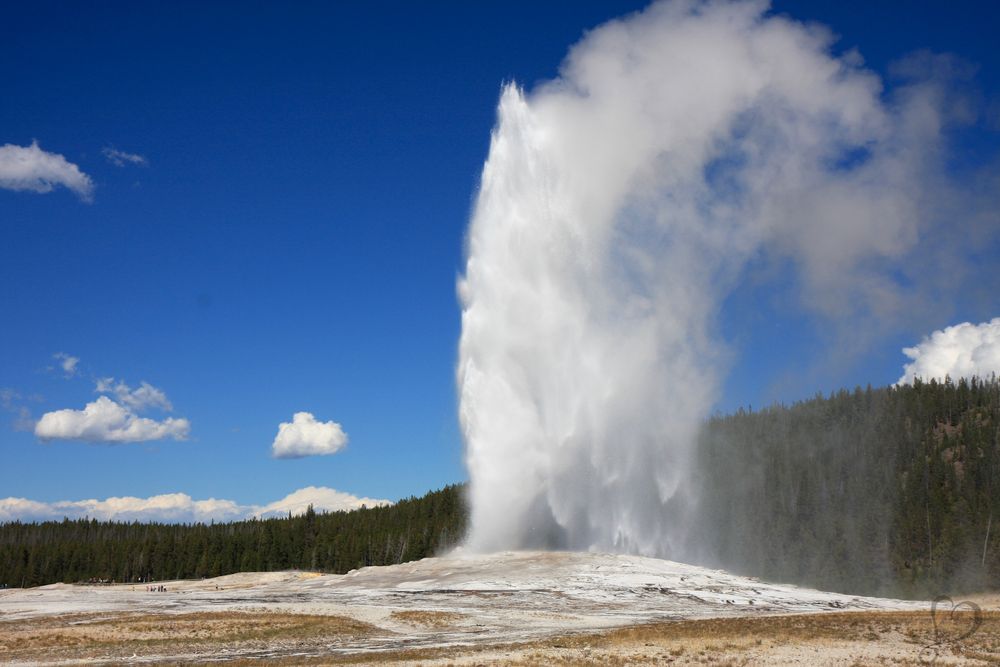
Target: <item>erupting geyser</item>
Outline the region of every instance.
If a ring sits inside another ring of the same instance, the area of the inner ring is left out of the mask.
[[[719,307],[750,266],[787,266],[799,285],[794,292],[812,312],[855,323],[902,308],[914,281],[899,278],[940,211],[945,182],[941,175],[941,83],[914,76],[889,96],[856,54],[834,56],[829,32],[768,14],[765,2],[665,2],[592,31],[569,54],[558,77],[527,94],[514,85],[506,85],[468,236],[468,262],[459,289],[463,310],[458,376],[461,418],[470,477],[471,529],[467,546],[476,550],[539,547],[604,550],[677,557],[685,543],[690,453],[699,427],[712,406],[728,352],[715,331]]]

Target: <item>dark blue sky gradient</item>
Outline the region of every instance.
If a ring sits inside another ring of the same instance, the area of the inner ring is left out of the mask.
[[[28,403],[34,414],[93,401],[93,378],[106,375],[160,386],[192,425],[191,441],[115,446],[37,442],[32,434],[13,430],[11,414],[0,413],[0,440],[5,466],[0,495],[52,500],[177,492],[264,503],[308,484],[394,499],[464,479],[452,376],[460,321],[454,283],[462,267],[464,234],[503,81],[527,85],[555,76],[566,50],[591,26],[645,5],[638,2],[11,3],[0,22],[0,144],[39,144],[78,165],[96,181],[90,205],[63,189],[47,195],[0,190],[0,385],[41,399]],[[976,83],[988,108],[1000,90],[1000,58],[996,50],[997,2],[851,2],[775,2],[775,11],[828,24],[842,37],[836,49],[858,48],[872,68],[884,75],[891,61],[917,48],[953,52],[979,66]],[[741,355],[719,407],[801,398],[845,384],[894,382],[904,361],[898,348],[916,341],[902,335],[846,368],[796,378],[794,371],[823,351],[815,330],[766,296],[746,286],[721,324]],[[282,462],[268,457],[277,424],[302,409],[342,423],[352,442],[336,456]],[[67,381],[46,369],[57,350],[81,357],[82,377]],[[147,156],[149,166],[113,167],[100,153],[105,146]],[[955,318],[980,320],[996,315],[995,303],[980,299],[956,306]],[[996,135],[973,129],[965,139],[971,160],[997,146]]]

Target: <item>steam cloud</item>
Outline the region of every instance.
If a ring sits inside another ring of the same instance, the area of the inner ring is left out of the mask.
[[[471,523],[468,546],[480,550],[537,547],[608,550],[676,557],[684,541],[685,478],[696,433],[713,405],[729,351],[716,333],[716,318],[723,301],[750,271],[778,267],[793,274],[804,312],[858,328],[899,317],[921,293],[920,277],[910,270],[915,258],[932,261],[925,239],[935,238],[945,206],[962,206],[943,168],[946,127],[963,120],[945,105],[948,61],[928,56],[913,58],[898,69],[904,79],[889,95],[856,53],[834,56],[828,31],[769,14],[764,2],[665,2],[595,29],[570,51],[558,78],[527,93],[506,85],[468,234],[467,267],[458,289],[463,311],[457,378],[470,481]]]

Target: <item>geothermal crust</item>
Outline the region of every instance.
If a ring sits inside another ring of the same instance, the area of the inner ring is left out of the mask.
[[[134,615],[159,615],[163,621],[207,612],[295,614],[350,618],[369,630],[346,634],[335,642],[313,650],[328,654],[518,642],[545,637],[664,620],[872,610],[926,610],[927,603],[852,596],[764,582],[719,571],[663,560],[635,556],[568,552],[509,552],[485,555],[459,553],[391,566],[362,568],[340,576],[301,572],[244,573],[197,581],[157,582],[167,590],[149,593],[143,583],[100,586],[57,584],[37,588],[0,591],[0,618],[6,623],[75,615],[106,618]]]

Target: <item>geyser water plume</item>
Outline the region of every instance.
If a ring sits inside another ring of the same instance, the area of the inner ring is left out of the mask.
[[[729,354],[715,332],[718,309],[751,262],[791,265],[804,303],[816,312],[854,322],[902,307],[899,273],[938,209],[928,203],[942,191],[937,175],[944,116],[936,83],[917,79],[885,99],[879,78],[863,68],[856,54],[834,57],[828,32],[768,14],[765,2],[677,2],[658,3],[643,12],[597,27],[570,51],[558,78],[526,94],[515,85],[506,85],[468,236],[467,267],[459,288],[463,311],[458,370],[460,413],[470,477],[471,525],[468,547],[478,550],[536,547],[608,550],[677,557],[684,547],[689,461],[699,426],[710,410]]]

